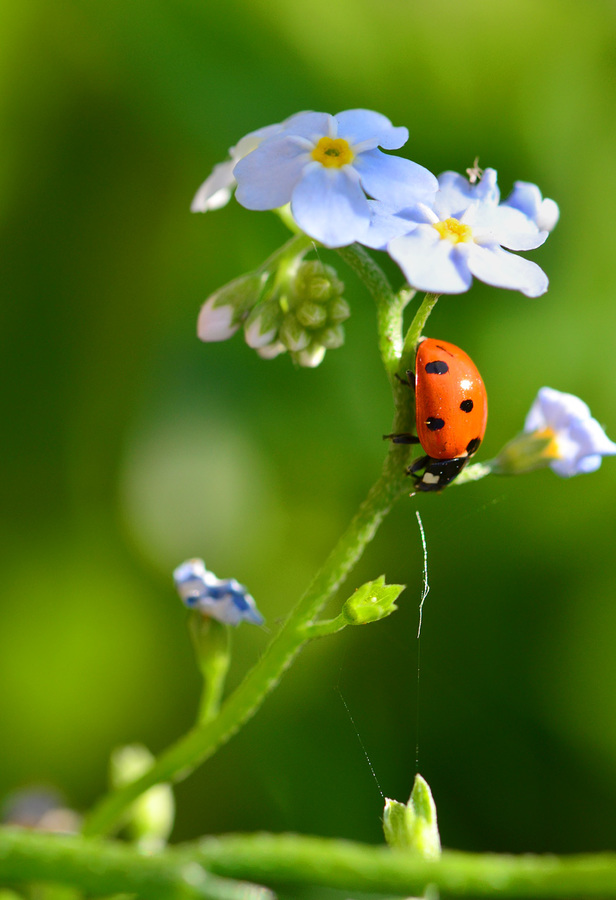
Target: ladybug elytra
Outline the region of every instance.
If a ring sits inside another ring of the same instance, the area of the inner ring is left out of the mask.
[[[487,395],[483,381],[474,363],[465,352],[453,344],[435,339],[424,339],[417,347],[415,373],[407,372],[408,383],[416,389],[416,423],[417,435],[395,434],[385,436],[397,443],[420,443],[426,455],[415,460],[406,472],[415,478],[416,488],[421,491],[439,491],[453,481],[477,450],[485,433],[487,418]]]

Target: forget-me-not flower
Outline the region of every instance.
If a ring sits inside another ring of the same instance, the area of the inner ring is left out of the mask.
[[[431,201],[438,187],[436,179],[427,169],[409,160],[383,153],[378,147],[388,150],[400,148],[409,137],[406,127],[394,127],[385,116],[369,110],[355,109],[334,116],[324,113],[307,112],[294,116],[280,132],[262,140],[259,146],[238,162],[232,171],[237,181],[236,199],[246,208],[254,210],[276,209],[290,203],[293,217],[304,232],[327,246],[336,247],[360,241],[367,235],[372,216],[368,198],[403,207]]]
[[[460,293],[469,289],[475,277],[493,286],[517,290],[530,297],[540,296],[548,289],[548,279],[542,269],[533,262],[510,252],[535,249],[545,241],[548,231],[542,224],[538,211],[533,207],[534,215],[513,205],[517,201],[528,200],[531,186],[527,185],[505,203],[499,203],[500,197],[495,169],[486,169],[481,180],[473,182],[454,172],[446,172],[439,177],[439,190],[432,204],[420,203],[408,210],[389,211],[389,223],[373,222],[373,231],[382,240],[390,227],[393,232],[400,227],[398,219],[408,220],[407,233],[389,240],[387,251],[400,266],[410,285],[416,289],[436,293]]]
[[[263,618],[257,608],[254,600],[245,587],[234,579],[218,579],[212,572],[208,571],[202,559],[189,559],[174,570],[173,577],[177,590],[184,604],[190,609],[194,609],[223,623],[236,626],[242,621],[247,621],[257,625],[263,624]]]
[[[603,455],[616,455],[616,444],[610,440],[597,420],[593,418],[587,404],[575,395],[564,393],[548,387],[543,387],[539,391],[526,419],[524,427],[525,434],[537,435],[551,439],[544,454],[549,460],[549,465],[558,475],[565,477],[592,472],[600,467]]]

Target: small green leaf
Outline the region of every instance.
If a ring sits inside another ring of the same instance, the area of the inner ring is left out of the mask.
[[[380,576],[379,578],[360,587],[355,592],[345,603],[342,610],[342,615],[349,624],[364,624],[385,618],[397,609],[395,601],[406,586],[397,584],[385,585],[385,576]]]
[[[438,829],[436,807],[427,782],[417,773],[410,799],[406,805],[394,800],[386,799],[383,823],[385,838],[389,846],[405,850],[426,859],[437,859],[441,853],[441,845]]]

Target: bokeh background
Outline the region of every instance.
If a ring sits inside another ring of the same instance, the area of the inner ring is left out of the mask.
[[[535,182],[561,205],[561,221],[546,245],[532,255],[550,275],[551,291],[540,300],[477,285],[466,295],[440,300],[428,332],[463,346],[479,364],[490,394],[490,420],[482,455],[487,459],[519,430],[537,389],[544,384],[581,395],[616,439],[616,275],[613,210],[616,200],[616,7],[613,2],[396,0],[227,0],[226,4],[194,0],[2,0],[0,206],[3,303],[0,332],[3,397],[0,642],[0,795],[33,784],[56,785],[74,808],[85,809],[105,790],[109,752],[119,744],[141,740],[157,753],[192,725],[200,690],[184,616],[170,579],[174,565],[200,555],[219,576],[234,576],[249,586],[274,633],[379,473],[393,409],[376,348],[373,303],[364,288],[331,251],[322,258],[339,267],[353,311],[345,344],[314,371],[294,368],[287,356],[265,363],[237,337],[224,344],[203,345],[195,337],[196,315],[208,293],[259,263],[287,238],[275,216],[248,212],[234,203],[217,213],[190,215],[191,196],[241,135],[301,110],[377,109],[411,130],[404,153],[434,171],[463,170],[476,158],[497,169],[504,194],[517,178]],[[616,615],[614,566],[616,463],[608,458],[599,472],[564,482],[548,470],[512,480],[494,478],[418,500],[428,544],[430,593],[424,611],[419,688],[416,632],[423,558],[413,500],[401,500],[338,599],[379,573],[408,587],[393,618],[310,645],[254,719],[202,769],[179,786],[175,840],[235,829],[291,830],[379,842],[382,795],[407,800],[416,764],[434,789],[444,844],[462,849],[567,852],[616,847]],[[237,630],[231,688],[262,652],[268,632],[246,626]]]

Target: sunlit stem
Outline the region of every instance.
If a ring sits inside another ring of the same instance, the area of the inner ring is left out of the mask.
[[[176,782],[185,777],[226,743],[258,709],[306,642],[314,635],[308,627],[348,576],[394,503],[408,488],[406,473],[410,452],[408,445],[391,443],[381,473],[346,530],[279,632],[272,640],[261,658],[223,705],[215,717],[198,723],[196,727],[161,754],[150,770],[137,780],[104,797],[87,818],[84,825],[84,834],[91,835],[109,832],[115,828],[127,806],[152,785],[161,782]],[[392,433],[409,432],[414,426],[413,402],[408,387],[399,384],[394,375],[398,368],[403,345],[403,312],[410,298],[408,289],[395,294],[381,269],[362,248],[355,245],[339,251],[361,277],[376,301],[379,349],[394,391],[395,412]],[[292,239],[268,261],[267,266],[287,254],[292,256],[313,243],[308,237],[300,236]]]
[[[437,294],[427,293],[416,314],[407,333],[401,355],[400,364],[401,373],[414,369],[416,350],[417,344],[421,337],[429,316],[437,302],[440,295]]]

